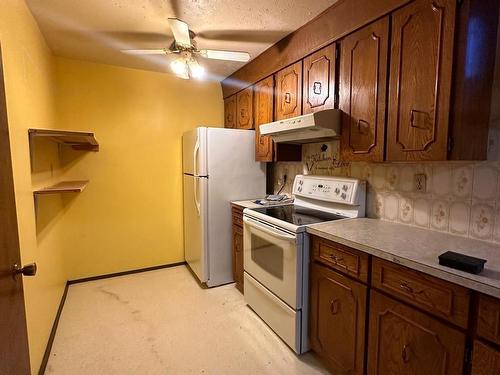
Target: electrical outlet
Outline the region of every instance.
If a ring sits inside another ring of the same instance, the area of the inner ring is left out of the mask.
[[[425,174],[416,174],[414,180],[414,188],[416,192],[421,192],[425,193],[427,190],[427,178]]]

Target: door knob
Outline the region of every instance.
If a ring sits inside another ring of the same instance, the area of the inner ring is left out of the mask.
[[[25,276],[35,276],[37,271],[37,267],[36,263],[32,263],[28,264],[23,267],[21,267],[17,264],[14,265],[13,270],[14,275],[21,274]]]

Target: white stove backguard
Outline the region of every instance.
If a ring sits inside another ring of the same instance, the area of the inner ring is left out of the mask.
[[[294,204],[333,213],[350,218],[365,216],[366,194],[366,182],[362,180],[342,177],[317,176],[305,175],[296,175],[293,186],[293,194],[295,198]]]

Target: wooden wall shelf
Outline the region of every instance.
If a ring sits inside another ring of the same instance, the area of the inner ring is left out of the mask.
[[[90,132],[69,131],[45,129],[29,129],[29,134],[30,140],[35,137],[45,137],[53,141],[70,147],[75,150],[87,151],[91,151],[95,152],[99,151],[99,144],[95,138],[94,133]]]
[[[52,194],[61,193],[65,193],[69,192],[78,193],[83,191],[87,185],[89,181],[85,180],[80,181],[63,181],[51,186],[36,190],[33,192],[35,196],[37,195]]]

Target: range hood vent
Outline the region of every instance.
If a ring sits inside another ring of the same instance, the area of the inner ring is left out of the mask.
[[[297,144],[318,142],[331,140],[340,137],[341,125],[341,111],[337,109],[328,109],[313,113],[261,125],[259,128],[261,135],[271,136],[274,141],[278,143],[292,143]]]

